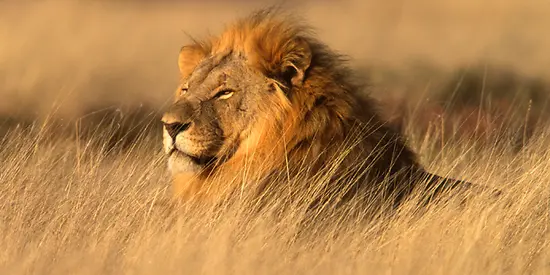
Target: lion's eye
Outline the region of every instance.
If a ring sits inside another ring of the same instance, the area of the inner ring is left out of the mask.
[[[234,93],[234,91],[229,89],[224,89],[226,90],[222,90],[215,95],[214,98],[221,99],[227,99],[231,97]]]

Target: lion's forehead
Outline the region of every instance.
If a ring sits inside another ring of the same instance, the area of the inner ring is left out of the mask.
[[[197,65],[197,66],[189,77],[188,80],[190,86],[193,85],[198,85],[206,81],[209,76],[213,72],[216,67],[212,59],[210,58],[206,58]]]
[[[235,86],[234,88],[246,86],[250,84],[253,75],[250,69],[244,60],[242,60],[235,58],[225,58],[221,60],[215,61],[214,58],[209,58],[199,64],[187,80],[189,88],[199,88],[200,90],[204,89],[208,90],[216,88],[223,84],[229,84]]]

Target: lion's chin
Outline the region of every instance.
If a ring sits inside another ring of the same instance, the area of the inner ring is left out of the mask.
[[[215,162],[216,158],[214,157],[197,157],[189,155],[177,150],[173,150],[169,153],[168,162],[168,167],[172,174],[189,173],[199,173],[211,164]]]

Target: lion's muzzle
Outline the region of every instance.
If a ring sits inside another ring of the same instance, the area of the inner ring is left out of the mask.
[[[169,111],[165,113],[162,119],[163,125],[163,140],[164,150],[168,157],[168,161],[169,167],[173,174],[181,172],[187,172],[196,171],[207,166],[215,160],[219,149],[223,141],[217,131],[217,127],[212,127],[212,123],[205,123],[200,119],[194,119],[189,115],[193,112],[185,110],[192,105],[179,103],[172,107]],[[206,121],[212,121],[212,119],[206,119]]]

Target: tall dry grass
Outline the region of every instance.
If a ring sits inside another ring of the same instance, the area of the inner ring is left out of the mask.
[[[444,112],[433,120],[425,117],[433,112],[421,106],[414,109],[402,124],[411,144],[429,170],[504,190],[497,200],[471,193],[465,206],[451,200],[419,209],[411,202],[390,215],[362,218],[360,206],[349,205],[351,211],[329,212],[314,222],[299,199],[290,203],[286,197],[275,198],[262,209],[243,198],[214,208],[191,204],[174,209],[163,202],[170,193],[156,117],[178,79],[174,56],[185,39],[182,30],[195,34],[218,30],[223,23],[264,3],[237,2],[223,6],[215,2],[169,2],[158,4],[127,2],[4,1],[0,3],[0,130],[0,274],[224,274],[365,274],[376,273],[417,274],[546,274],[550,268],[549,155],[548,132],[543,123],[537,125],[519,151],[509,142],[500,142],[501,133],[524,137],[525,128],[497,124],[500,130],[481,139],[475,135],[463,138],[464,129],[482,125],[480,112],[472,111],[475,126]],[[542,1],[392,1],[304,2],[296,7],[318,30],[321,40],[373,68],[376,89],[423,98],[436,90],[431,84],[447,77],[446,72],[488,61],[516,71],[519,75],[536,76],[548,80],[546,28],[549,13]],[[417,62],[433,65],[435,69],[419,74],[413,65]],[[135,117],[122,106],[145,106]],[[524,122],[527,112],[508,114]],[[426,129],[417,127],[419,121],[430,124]],[[280,205],[291,205],[282,212]],[[481,92],[485,85],[473,92]]]
[[[192,203],[172,209],[162,201],[169,196],[168,179],[156,132],[143,133],[130,147],[112,146],[106,142],[112,132],[100,128],[94,137],[81,138],[76,134],[52,139],[47,126],[34,128],[14,129],[2,140],[0,183],[0,274],[227,274],[360,274],[369,273],[424,274],[545,274],[550,266],[549,209],[550,181],[548,131],[540,131],[532,142],[518,154],[505,146],[477,146],[471,141],[464,140],[441,149],[428,134],[410,133],[412,143],[420,153],[429,170],[502,189],[504,193],[497,199],[473,193],[469,194],[467,203],[462,205],[450,199],[420,209],[412,202],[406,204],[395,213],[371,218],[361,217],[361,205],[349,205],[349,210],[329,212],[314,221],[302,202],[309,198],[297,197],[293,202],[284,197],[275,197],[260,209],[246,198],[224,203],[217,207],[207,207]]]

